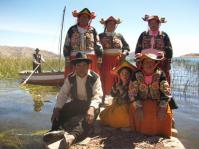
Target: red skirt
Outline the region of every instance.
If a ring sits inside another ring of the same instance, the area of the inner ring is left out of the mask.
[[[112,55],[108,54],[104,54],[103,57],[102,61],[103,63],[102,62],[101,73],[101,78],[102,84],[104,95],[106,95],[110,94],[110,92],[114,82],[114,80],[116,77],[116,75],[112,73],[111,72],[112,69],[118,65],[119,65],[122,59],[121,56],[121,54]]]
[[[130,125],[133,131],[135,131],[148,135],[162,135],[168,137],[170,137],[172,133],[171,134],[172,118],[172,110],[171,112],[169,105],[167,108],[167,115],[165,119],[163,120],[158,119],[157,114],[159,110],[159,108],[156,101],[148,100],[146,100],[142,102],[143,108],[144,116],[143,120],[139,120],[135,118],[135,108],[133,104],[131,104],[130,111],[129,110]]]

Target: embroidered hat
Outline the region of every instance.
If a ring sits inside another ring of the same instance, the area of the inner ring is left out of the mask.
[[[92,63],[92,60],[86,57],[88,56],[84,53],[80,52],[78,52],[75,57],[75,59],[71,60],[71,63],[75,65],[76,64],[81,62],[85,62],[89,64]]]
[[[164,52],[151,48],[147,49],[142,50],[142,51],[141,53],[137,53],[135,56],[137,61],[138,60],[143,60],[147,58],[154,60],[159,61],[163,60],[165,57],[164,56]]]
[[[149,21],[154,19],[155,20],[156,20],[160,23],[166,23],[167,22],[164,17],[159,18],[158,16],[154,15],[149,16],[149,15],[146,14],[142,19],[145,21]]]
[[[121,64],[113,68],[112,71],[114,74],[119,74],[120,73],[122,69],[126,68],[130,70],[131,72],[137,69],[136,66],[132,65],[131,63],[126,60],[124,60]]]
[[[89,12],[91,11],[87,8],[82,9],[79,13],[77,10],[75,10],[73,11],[72,14],[74,17],[78,17],[83,14],[89,15],[88,16],[92,19],[94,19],[96,17],[96,13],[94,12]]]
[[[109,21],[115,21],[117,23],[115,24],[120,24],[121,22],[121,21],[118,17],[117,19],[112,16],[109,17],[109,18],[105,20],[102,18],[100,21],[101,24],[105,24]]]

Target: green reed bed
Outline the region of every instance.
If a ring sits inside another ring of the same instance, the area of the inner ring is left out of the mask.
[[[5,131],[0,132],[0,148],[4,149],[30,149],[28,148],[34,149],[43,148],[42,141],[41,142],[43,134],[47,132],[49,130],[41,130],[33,131],[27,130],[24,128],[22,129],[12,129]]]
[[[27,70],[32,70],[32,59],[24,58],[4,58],[0,57],[0,79],[17,78],[20,71]],[[42,66],[42,70],[47,71],[52,71],[52,67],[55,70],[59,70],[59,60],[55,59],[46,59],[46,63],[48,64],[43,63]],[[64,67],[64,60],[61,60],[61,63],[60,68],[63,69]]]

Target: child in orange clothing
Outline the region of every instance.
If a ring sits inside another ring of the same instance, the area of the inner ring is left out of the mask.
[[[134,101],[129,110],[131,128],[135,131],[148,135],[161,135],[167,137],[171,136],[172,113],[168,103],[171,97],[170,88],[165,76],[164,72],[157,67],[160,61],[164,59],[164,53],[158,52],[160,53],[150,53],[144,50],[143,49],[142,53],[138,53],[136,56],[141,62],[141,68],[135,74],[130,83],[129,88],[129,97],[131,101],[135,100]]]
[[[119,76],[118,80],[114,82],[114,84],[111,91],[111,96],[113,97],[113,101],[112,105],[109,106],[104,109],[100,114],[100,121],[102,125],[106,125],[115,128],[129,128],[129,108],[130,102],[128,94],[128,89],[131,76],[132,72],[136,69],[131,64],[126,61],[124,61],[121,65],[115,68],[114,72],[118,74]]]

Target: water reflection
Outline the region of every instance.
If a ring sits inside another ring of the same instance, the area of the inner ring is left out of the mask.
[[[0,123],[0,148],[25,149],[29,148],[34,149],[38,149],[42,148],[42,134],[47,131],[50,127],[51,123],[50,121],[50,117],[52,113],[53,108],[55,104],[56,95],[59,89],[55,87],[47,87],[30,85],[20,86],[19,88],[19,82],[15,80],[0,80],[0,118],[1,116]]]
[[[33,102],[33,109],[35,112],[39,112],[41,111],[43,106],[44,106],[44,102],[51,102],[49,98],[49,96],[54,95],[54,97],[57,93],[59,89],[60,88],[54,87],[50,87],[52,86],[47,87],[45,86],[41,86],[26,84],[27,85],[20,86],[22,90],[23,90],[27,91],[32,98]]]
[[[60,88],[53,87],[49,87],[30,85],[19,86],[19,82],[16,80],[0,80],[0,144],[0,148],[15,148],[24,149],[29,148],[34,149],[38,149],[42,148],[42,134],[49,129],[51,124],[50,119],[55,103],[56,95]],[[178,138],[182,141],[186,148],[191,148],[193,149],[199,146],[198,140],[199,136],[199,126],[198,128],[199,119],[199,62],[183,61],[174,61],[172,67],[172,88],[173,94],[178,103],[179,109],[174,110],[174,114],[176,121],[176,126],[179,132]]]
[[[199,108],[199,58],[197,59],[173,59],[171,75],[172,73],[172,92],[178,104],[179,108],[180,109],[174,110],[174,115],[176,122],[176,126],[179,132],[178,137],[182,142],[185,146],[187,148],[195,149],[199,146],[198,142],[199,134],[199,129],[198,125],[199,121],[199,114],[198,116]]]

